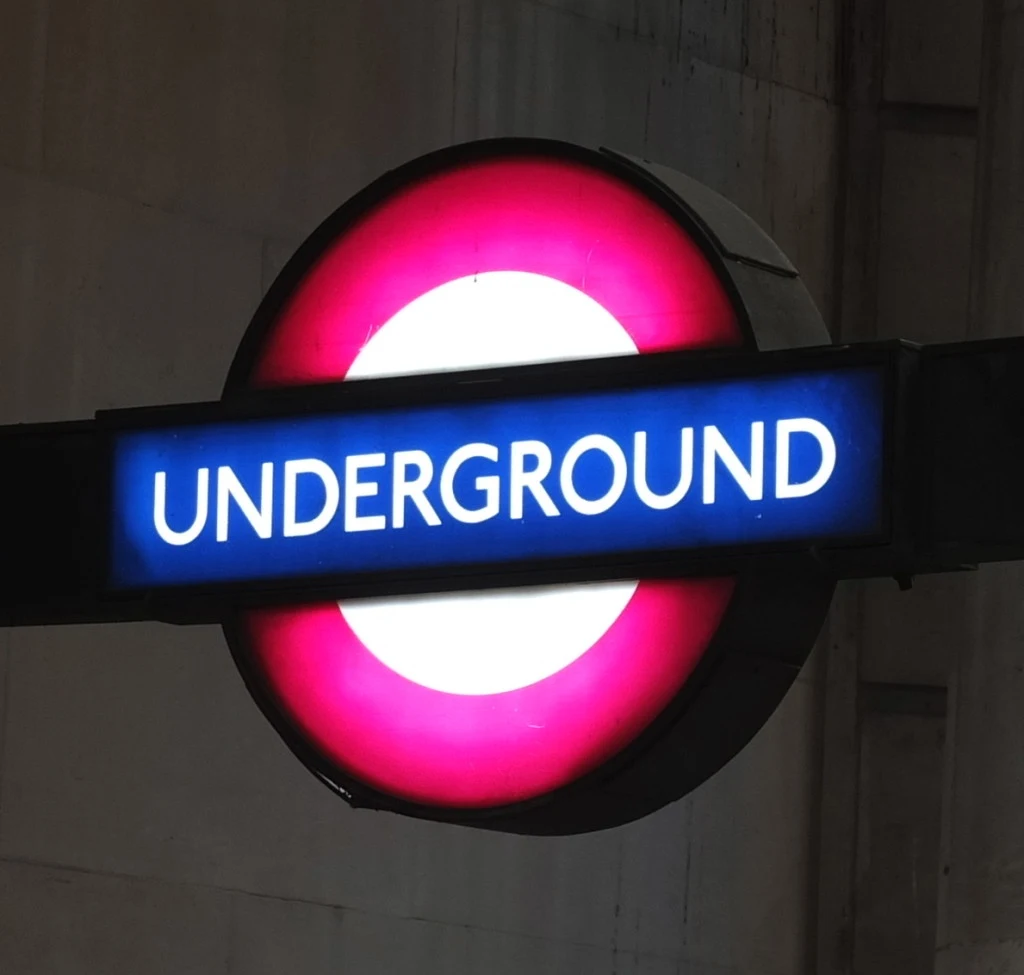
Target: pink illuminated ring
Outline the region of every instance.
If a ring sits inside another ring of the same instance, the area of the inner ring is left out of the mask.
[[[291,260],[258,310],[232,367],[225,396],[242,389],[339,381],[357,373],[389,328],[439,289],[511,271],[563,284],[608,313],[637,352],[755,345],[745,311],[701,230],[672,196],[610,157],[560,144],[527,140],[497,140],[435,153],[383,178],[329,218]],[[458,692],[408,673],[357,635],[356,615],[333,603],[252,611],[225,625],[237,663],[259,704],[298,755],[323,779],[356,802],[437,818],[491,819],[553,800],[577,787],[600,783],[603,772],[664,733],[665,717],[677,712],[698,665],[711,672],[714,641],[735,598],[735,580],[642,580],[601,635],[554,673],[491,692]],[[422,357],[442,364],[459,353],[431,343],[435,326],[444,341],[454,342],[445,322],[415,320],[408,334],[424,339]]]

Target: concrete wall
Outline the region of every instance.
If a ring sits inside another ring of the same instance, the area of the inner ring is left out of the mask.
[[[890,579],[841,586],[836,600],[827,666],[819,892],[818,971],[823,975],[962,975],[967,967],[936,968],[936,947],[947,944],[945,913],[939,910],[940,890],[948,883],[950,858],[942,852],[951,817],[942,815],[955,755],[950,691],[960,658],[985,651],[991,637],[982,634],[975,618],[976,595],[993,585],[994,569],[978,573],[916,579],[905,593]],[[984,334],[970,316],[976,229],[977,178],[988,164],[978,138],[984,4],[958,0],[849,0],[847,7],[842,252],[837,331],[845,340],[904,338],[925,343],[953,341]],[[988,817],[998,815],[993,803],[970,823],[978,843]],[[988,699],[973,693],[974,705],[984,709]],[[986,975],[1022,970],[991,968]],[[964,899],[952,911],[961,918]]]
[[[384,168],[451,141],[498,134],[536,134],[611,145],[685,169],[748,208],[801,266],[826,313],[832,305],[836,137],[834,61],[835,0],[548,0],[0,0],[0,421],[15,422],[86,417],[99,408],[215,397],[248,316],[286,255],[323,215]],[[810,970],[818,723],[812,668],[749,750],[694,796],[638,824],[598,835],[558,840],[511,838],[350,811],[292,760],[246,696],[217,629],[134,626],[0,632],[0,969],[5,975],[143,973],[594,973],[598,975],[788,975]]]
[[[947,762],[936,975],[982,975],[1024,972],[1024,774],[1024,710],[1021,705],[1024,688],[1024,574],[1021,563],[987,567],[966,591],[963,616],[967,633],[952,676],[950,745]],[[978,132],[978,155],[968,332],[973,337],[1020,336],[1024,331],[1024,79],[1024,6],[1017,0],[986,1]]]

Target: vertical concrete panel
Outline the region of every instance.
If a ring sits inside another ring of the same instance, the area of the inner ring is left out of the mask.
[[[417,3],[371,0],[342,4],[304,4],[281,0],[150,0],[126,5],[113,0],[52,0],[44,139],[46,172],[72,183],[93,187],[167,209],[184,210],[238,226],[281,234],[306,232],[373,173],[448,140],[455,21],[453,4],[438,0]]]
[[[975,152],[973,139],[895,132],[885,135],[878,284],[878,337],[898,337],[914,341],[954,341],[963,337],[966,332],[970,279],[971,225],[973,209]]]
[[[8,679],[10,656],[9,649],[11,637],[10,631],[0,634],[0,815],[1,817],[4,804],[4,774],[5,764],[4,759],[5,751],[7,719]]]
[[[974,261],[975,285],[972,306],[972,335],[989,337],[1021,335],[1021,309],[1024,305],[1024,276],[1019,272],[1024,261],[1024,181],[1024,97],[1024,8],[1019,0],[992,0],[986,7],[988,36],[983,61],[986,74],[982,98],[979,149],[982,159],[978,175],[979,214]]]
[[[14,361],[18,350],[17,330],[14,325],[18,318],[24,298],[23,282],[28,272],[24,240],[19,233],[11,232],[10,224],[0,219],[0,307],[6,314],[0,313],[6,320],[5,326],[0,328],[0,365]],[[4,749],[6,737],[9,655],[11,630],[0,631],[0,810],[3,806]],[[9,175],[7,169],[0,169],[0,213],[5,214],[5,219],[13,223],[20,212],[20,194],[10,192]],[[15,383],[9,379],[0,383],[0,423],[13,423],[19,420]],[[18,5],[11,18],[15,21],[29,9]],[[4,109],[0,109],[0,141],[2,138]],[[3,99],[4,81],[0,77],[0,99]],[[0,38],[0,48],[6,42]]]
[[[853,968],[855,975],[932,975],[934,954],[943,760],[944,718],[919,715],[869,713],[864,716],[862,728],[859,827]]]
[[[969,626],[964,614],[963,597],[967,573],[914,578],[912,590],[902,592],[893,580],[872,580],[861,583],[865,596],[862,613],[863,643],[860,666],[862,680],[868,681],[946,687],[955,664],[957,650],[967,635]]]
[[[450,923],[518,932],[540,937],[614,947],[613,919],[617,908],[617,880],[621,845],[615,831],[567,838],[538,838],[511,836],[448,827],[430,827],[429,842],[420,847],[407,869],[413,886],[412,914]]]
[[[300,975],[358,975],[340,966],[344,952],[345,916],[339,909],[315,904],[239,894],[229,895],[229,916],[226,959],[226,975]]]
[[[682,959],[683,971],[713,971],[716,963],[747,972],[803,971],[804,902],[809,899],[813,832],[811,806],[817,688],[809,676],[798,681],[777,712],[749,746],[731,764],[691,796],[620,832],[622,847],[614,936],[618,950],[645,951]],[[733,918],[744,919],[737,928]]]
[[[942,974],[1024,971],[1024,821],[1020,813],[1024,799],[1024,709],[1020,708],[1024,685],[1024,613],[1021,601],[1024,567],[1017,563],[987,567],[979,572],[969,592],[970,638],[961,649],[954,688],[953,734],[947,780],[944,885],[940,902],[940,928],[936,971]],[[1024,261],[1024,135],[1020,122],[1024,105],[1024,10],[1018,0],[994,0],[985,6],[984,72],[980,111],[977,221],[973,259],[972,336],[996,337],[1021,334],[1022,265]]]
[[[776,713],[747,749],[692,797],[693,806],[683,959],[735,968],[742,972],[804,972],[806,961],[807,908],[810,898],[812,823],[811,815],[814,750],[810,745],[816,732],[815,687],[797,682]]]
[[[826,102],[780,85],[771,91],[763,184],[768,214],[764,227],[778,242],[800,273],[819,309],[828,321],[831,305],[834,258],[835,218],[837,112]]]
[[[448,973],[487,973],[491,975],[520,975],[525,972],[547,975],[566,973],[586,973],[590,975],[616,975],[614,954],[608,949],[575,944],[562,940],[556,942],[522,937],[470,927],[435,924],[416,919],[398,919],[366,914],[347,913],[344,922],[343,950],[338,971],[360,975],[444,975]]]
[[[676,63],[687,64],[692,60],[698,60],[709,66],[748,74],[752,77],[757,74],[750,60],[750,30],[753,23],[751,4],[726,2],[719,0],[692,0],[682,4],[677,43],[668,47]],[[760,80],[768,80],[768,76],[763,76]]]
[[[835,90],[834,66],[837,3],[833,0],[688,0],[680,4],[676,38],[667,37],[665,47],[680,64],[693,59],[717,68],[731,70],[762,82],[775,82],[786,88],[823,98],[831,98]]]
[[[773,80],[788,88],[821,97],[832,97],[835,85],[835,58],[838,3],[834,0],[752,0],[741,6],[747,10],[747,28],[745,36],[745,67],[758,77]]]
[[[937,952],[934,975],[1015,975],[1024,970],[1019,959],[1024,952],[1024,940],[1014,940],[1005,942],[976,945],[955,945],[943,947]]]
[[[1021,811],[1024,806],[1024,628],[1021,594],[1024,590],[1024,568],[1019,563],[982,567],[970,586],[968,608],[971,630],[960,659],[955,693],[954,732],[948,819],[948,851],[944,915],[939,947],[978,945],[979,957],[984,956],[986,942],[1021,941],[1024,934],[1024,840]],[[1015,965],[1024,964],[1024,956],[1017,951]]]
[[[941,891],[936,972],[942,975],[1024,971],[1024,841],[1022,755],[1024,751],[1024,710],[1020,707],[1024,685],[1024,613],[1020,607],[1024,570],[1019,563],[986,567],[966,586],[969,637],[960,648],[953,693],[952,731],[945,806],[943,887]],[[1024,245],[1024,130],[1020,123],[1024,106],[1024,10],[1018,0],[995,0],[985,5],[984,76],[981,90],[977,208],[974,237],[970,335],[980,337],[1020,335]]]
[[[980,3],[965,3],[960,0],[890,0],[885,5],[885,51],[883,92],[886,101],[951,106],[972,106],[977,104],[980,79],[983,7]]]
[[[645,140],[648,100],[656,54],[655,47],[631,34],[617,32],[599,21],[589,20],[543,4],[470,0],[459,6],[459,44],[455,72],[456,88],[453,115],[454,141],[497,136],[522,135],[559,138],[591,145],[607,144],[628,152],[641,152]]]
[[[693,798],[687,798],[620,832],[621,854],[616,881],[616,911],[612,935],[616,949],[627,951],[646,950],[677,958],[685,957],[687,949],[689,910],[691,845],[694,841]]]
[[[575,15],[580,18],[595,21],[613,28],[619,33],[631,34],[639,38],[665,44],[675,40],[678,33],[680,21],[691,14],[676,0],[635,0],[625,3],[620,0],[525,0],[527,3],[559,9]]]
[[[4,255],[0,304],[6,324],[1,342],[10,356],[4,398],[6,415],[21,422],[78,418],[103,408],[216,397],[233,352],[258,299],[260,288],[260,241],[128,203],[60,186],[41,179],[0,170],[0,207],[7,217],[0,225],[0,254]]]
[[[352,194],[390,168],[456,140],[453,103],[457,76],[456,49],[462,4],[452,0],[358,0],[350,3],[323,3],[311,57],[315,72],[307,106],[309,112],[300,135],[293,120],[283,138],[293,141],[308,137],[308,160],[297,173],[296,190],[307,184],[308,207],[286,208],[277,223],[305,234]],[[302,108],[288,98],[290,119]],[[286,63],[294,66],[296,55],[290,54]]]
[[[0,4],[0,149],[0,163],[23,168],[36,166],[40,155],[41,112],[46,54],[46,35],[48,2],[25,3],[20,0],[3,0]]]
[[[835,180],[835,111],[826,102],[791,89],[694,60],[674,68],[666,64],[663,81],[652,90],[647,156],[666,161],[717,190],[753,216],[776,239],[803,275],[816,302],[827,311],[830,299]]]
[[[228,910],[227,895],[208,890],[79,873],[26,864],[0,863],[0,970],[7,975],[109,975],[113,973],[144,973],[148,975],[226,975]]]
[[[859,784],[860,724],[858,710],[858,663],[862,598],[860,583],[846,582],[838,585],[821,646],[826,652],[822,665],[819,799],[816,811],[818,821],[814,869],[817,875],[812,908],[815,920],[812,970],[821,975],[852,975],[854,870]]]
[[[646,154],[652,159],[666,162],[710,186],[746,210],[763,226],[769,214],[764,198],[769,121],[768,107],[772,89],[770,85],[734,71],[713,66],[694,59],[676,65],[665,61],[663,80],[652,89],[651,116]]]

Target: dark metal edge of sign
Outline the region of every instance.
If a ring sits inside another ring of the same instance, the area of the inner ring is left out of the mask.
[[[842,346],[824,345],[761,352],[744,349],[706,349],[605,357],[482,369],[248,390],[224,400],[101,411],[95,417],[101,428],[111,432],[219,422],[314,416],[319,414],[380,412],[395,409],[624,390],[672,385],[761,378],[877,366],[886,368],[893,358],[911,349],[906,342],[891,341]]]

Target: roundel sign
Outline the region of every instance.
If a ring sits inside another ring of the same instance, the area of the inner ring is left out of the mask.
[[[687,792],[739,750],[776,707],[821,625],[832,583],[811,573],[783,577],[742,572],[724,578],[632,578],[590,584],[321,603],[246,611],[225,625],[235,658],[259,705],[301,760],[354,805],[520,832],[555,833],[601,828],[633,819]],[[224,397],[248,390],[562,360],[734,347],[765,348],[822,342],[821,324],[793,269],[749,219],[709,191],[676,174],[615,155],[541,140],[494,140],[443,150],[390,173],[339,209],[304,244],[273,285],[244,337]],[[409,504],[403,518],[431,518],[434,509]]]

